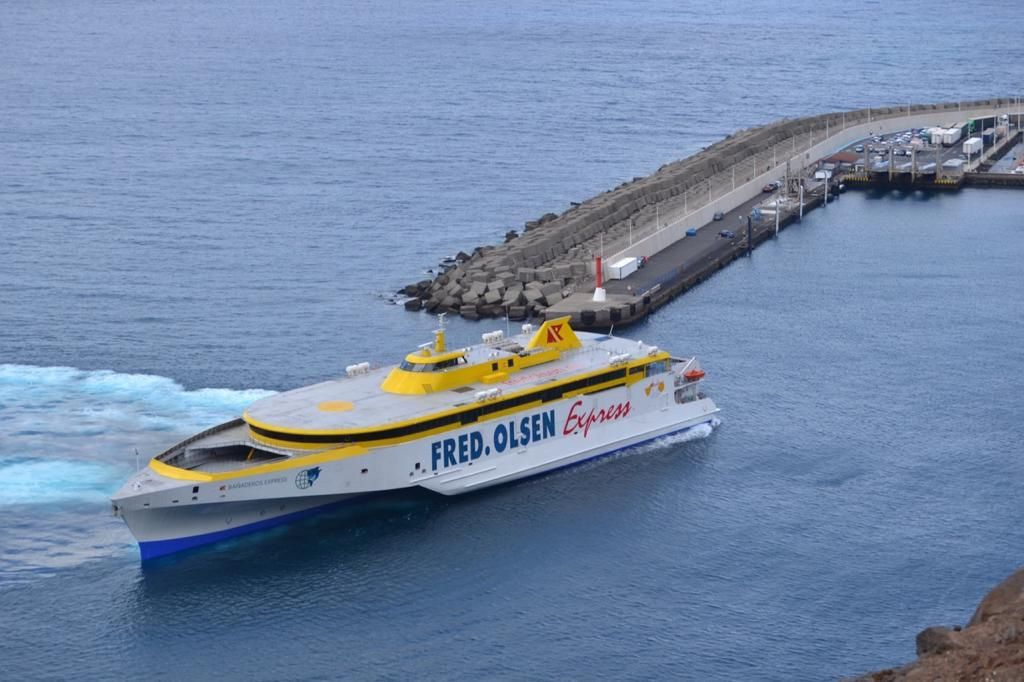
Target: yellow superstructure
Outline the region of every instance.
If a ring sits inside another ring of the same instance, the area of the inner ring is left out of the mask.
[[[438,330],[438,340],[432,353],[427,347],[408,355],[403,363],[392,370],[380,386],[385,392],[402,395],[422,395],[456,388],[478,382],[487,384],[505,381],[512,374],[522,369],[557,360],[563,351],[581,347],[580,341],[569,325],[569,316],[544,322],[534,334],[524,350],[514,356],[490,359],[473,364],[467,363],[465,350],[445,351],[443,329]]]
[[[356,427],[316,428],[263,421],[247,412],[242,417],[249,424],[250,437],[257,443],[299,450],[316,450],[346,444],[374,447],[401,443],[517,413],[548,402],[596,392],[641,381],[652,365],[669,362],[669,353],[652,348],[650,353],[640,357],[625,355],[615,362],[568,374],[554,375],[541,383],[510,391],[508,384],[489,393],[484,390],[453,406],[413,418],[399,419]],[[517,372],[559,360],[564,353],[581,349],[583,345],[569,324],[569,316],[544,322],[523,346],[495,344],[493,352],[480,353],[480,348],[449,350],[445,348],[443,327],[436,332],[435,343],[408,354],[402,364],[392,369],[380,385],[383,392],[404,396],[419,396],[453,390],[472,391],[471,385],[506,383]],[[360,409],[356,399],[353,409]]]

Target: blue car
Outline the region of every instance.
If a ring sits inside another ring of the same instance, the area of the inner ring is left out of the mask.
[[[686,230],[686,235],[692,237],[698,236],[697,235],[697,229],[692,227]]]

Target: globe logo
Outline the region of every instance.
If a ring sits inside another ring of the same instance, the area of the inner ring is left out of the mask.
[[[321,471],[319,467],[316,467],[298,472],[295,479],[296,486],[300,489],[308,489],[315,483],[319,476]]]

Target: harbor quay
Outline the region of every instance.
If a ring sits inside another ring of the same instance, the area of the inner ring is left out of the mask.
[[[573,327],[607,331],[611,325],[624,326],[641,319],[775,235],[809,211],[837,198],[847,188],[903,185],[921,189],[955,190],[965,186],[1024,187],[1024,170],[1016,173],[999,159],[1020,147],[1023,98],[996,99],[861,109],[779,121],[735,133],[687,158],[667,164],[649,176],[634,178],[564,211],[526,222],[522,231],[508,231],[503,244],[480,247],[443,261],[441,274],[403,288],[406,309],[458,314],[468,319],[487,317],[518,319],[571,316]]]

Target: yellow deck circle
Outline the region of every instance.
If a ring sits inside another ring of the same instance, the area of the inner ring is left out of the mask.
[[[353,409],[354,405],[352,402],[340,400],[335,401],[326,401],[318,404],[318,409],[322,411],[337,412],[347,411]]]

